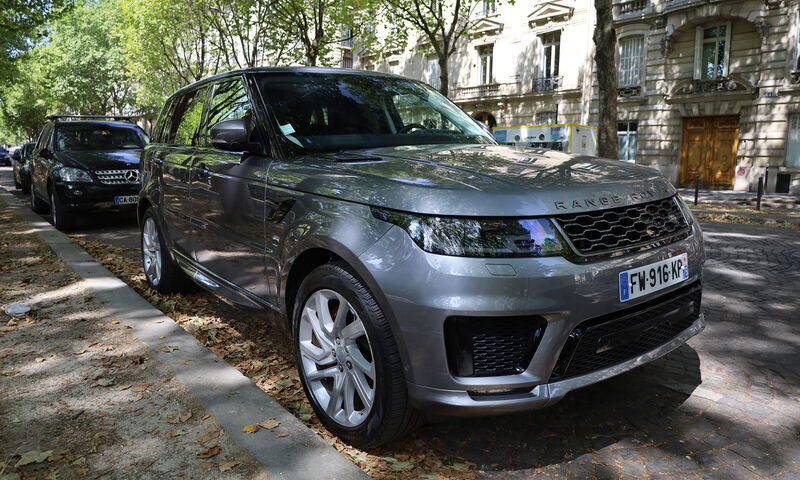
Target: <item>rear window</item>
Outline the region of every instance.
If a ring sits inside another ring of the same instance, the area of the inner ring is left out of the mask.
[[[146,143],[146,137],[140,129],[134,126],[119,126],[88,124],[76,124],[74,125],[59,125],[56,130],[55,137],[55,147],[56,151],[80,150],[107,150],[130,149],[142,149]]]

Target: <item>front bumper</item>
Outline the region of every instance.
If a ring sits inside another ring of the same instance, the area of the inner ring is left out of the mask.
[[[554,368],[571,332],[581,323],[602,316],[612,316],[621,310],[642,306],[659,298],[665,298],[689,285],[700,284],[703,259],[702,234],[696,224],[688,238],[661,247],[583,264],[572,263],[560,257],[495,259],[450,257],[426,253],[417,247],[402,229],[394,227],[359,258],[386,299],[385,306],[404,360],[409,394],[415,406],[430,412],[448,415],[492,414],[534,409],[556,402],[569,391],[613,376],[664,355],[703,329],[705,322],[702,316],[690,318],[685,329],[644,353],[583,375],[556,380]],[[459,376],[454,374],[452,358],[448,360],[445,324],[448,319],[470,317],[494,321],[515,316],[535,316],[546,320],[546,326],[526,367],[517,373],[488,376]],[[684,254],[688,255],[690,275],[686,281],[645,297],[620,303],[618,272]]]
[[[73,211],[99,212],[104,211],[130,211],[136,209],[136,203],[117,205],[114,197],[123,196],[139,196],[139,184],[121,185],[107,185],[96,183],[55,183],[55,191],[68,210]]]

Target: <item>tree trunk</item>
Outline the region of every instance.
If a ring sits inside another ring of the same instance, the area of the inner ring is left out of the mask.
[[[448,57],[445,55],[438,55],[438,62],[440,69],[440,86],[439,90],[442,95],[448,96],[449,92],[449,80]]]
[[[606,158],[619,159],[617,132],[617,72],[615,56],[616,48],[616,33],[613,27],[612,0],[595,0],[595,5],[597,16],[596,28],[593,37],[595,48],[595,58],[599,91],[598,156]]]

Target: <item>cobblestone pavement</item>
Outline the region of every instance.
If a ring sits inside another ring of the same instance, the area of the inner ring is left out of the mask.
[[[704,275],[703,309],[710,326],[675,352],[651,364],[570,395],[555,407],[517,416],[441,425],[432,443],[437,450],[478,462],[486,471],[478,478],[703,478],[736,479],[767,478],[800,479],[800,321],[800,232],[744,225],[711,223],[704,225],[707,254]],[[489,432],[479,443],[474,432]]]

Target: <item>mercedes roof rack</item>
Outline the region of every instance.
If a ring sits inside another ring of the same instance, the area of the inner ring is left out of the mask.
[[[96,120],[119,121],[125,121],[133,123],[132,117],[128,116],[113,115],[109,116],[101,115],[51,115],[44,117],[48,120],[64,120],[68,119],[81,120]]]

